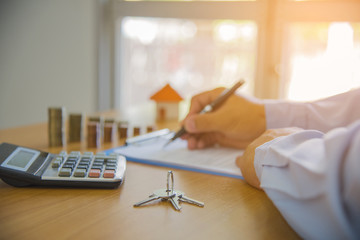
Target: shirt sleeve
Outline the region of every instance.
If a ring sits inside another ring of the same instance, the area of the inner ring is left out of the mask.
[[[360,239],[360,233],[360,120],[347,127],[334,129],[326,134],[313,130],[306,130],[287,136],[277,138],[258,147],[255,152],[255,159],[254,163],[256,172],[262,187],[287,221],[300,236],[306,239]]]
[[[334,128],[346,126],[359,119],[360,119],[360,109],[358,106],[360,102],[360,88],[324,99],[312,102],[294,102],[279,100],[264,100],[267,125],[267,129],[290,127],[299,127],[305,129],[314,129],[326,132]]]

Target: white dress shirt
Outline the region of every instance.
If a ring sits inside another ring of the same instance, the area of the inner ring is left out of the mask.
[[[267,101],[265,105],[267,122],[267,128],[300,127],[306,130],[291,135],[277,138],[258,147],[255,153],[255,169],[262,187],[287,221],[300,236],[306,239],[360,239],[360,88],[347,93],[310,103],[302,103],[275,101]]]

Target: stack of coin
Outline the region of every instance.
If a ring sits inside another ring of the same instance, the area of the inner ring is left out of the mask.
[[[120,121],[118,124],[118,134],[119,138],[124,139],[122,138],[127,138],[128,134],[127,136],[128,128],[128,122],[124,121]]]
[[[133,136],[137,136],[140,135],[140,129],[142,128],[138,127],[134,127],[133,130]]]
[[[100,123],[98,122],[93,122],[89,121],[87,125],[87,147],[90,148],[99,148],[101,145],[101,134]]]
[[[104,134],[104,118],[101,116],[91,116],[88,118],[88,122],[97,122],[99,123],[100,133],[100,140],[102,143],[102,141]]]
[[[157,128],[154,126],[149,125],[149,127],[148,125],[146,129],[147,133],[149,133],[155,130]]]
[[[104,125],[104,142],[113,142],[115,140],[116,132],[115,123],[113,119],[106,119]]]
[[[79,113],[80,114],[70,114],[69,119],[69,142],[81,142],[83,139],[83,131],[84,119],[83,114]]]
[[[65,111],[65,107],[50,107],[52,108],[48,108],[48,131],[49,143],[49,147],[54,147],[65,146],[66,141],[65,130],[65,115],[66,115]]]

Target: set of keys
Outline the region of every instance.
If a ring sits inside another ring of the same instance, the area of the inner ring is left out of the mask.
[[[170,201],[174,208],[179,211],[181,210],[181,206],[180,206],[179,202],[184,202],[196,205],[200,207],[204,207],[204,203],[191,198],[187,197],[184,192],[178,190],[174,190],[174,178],[173,173],[172,171],[168,171],[167,178],[167,188],[165,189],[159,189],[154,191],[148,198],[144,200],[134,204],[134,207],[138,207],[155,200]],[[171,189],[170,186],[170,179],[171,181]]]

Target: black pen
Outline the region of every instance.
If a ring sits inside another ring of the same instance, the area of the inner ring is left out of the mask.
[[[224,90],[213,102],[205,106],[199,114],[202,114],[210,112],[217,107],[218,107],[226,101],[239,87],[245,83],[245,81],[243,80],[239,80],[234,86],[229,89]],[[163,146],[165,147],[176,139],[180,137],[187,132],[186,131],[184,127],[184,126]]]

